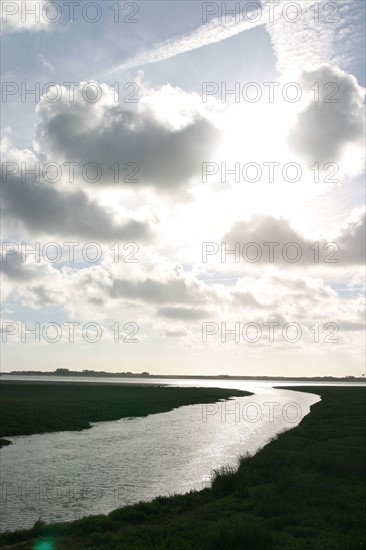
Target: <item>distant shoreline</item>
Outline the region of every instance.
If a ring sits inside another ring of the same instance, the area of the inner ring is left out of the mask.
[[[172,379],[203,379],[226,380],[248,380],[271,381],[296,381],[345,382],[366,382],[365,377],[335,377],[331,376],[315,377],[294,377],[272,376],[242,376],[220,375],[163,375],[144,373],[118,373],[89,371],[87,372],[83,371],[79,372],[75,371],[63,372],[48,371],[50,372],[32,371],[21,371],[17,372],[4,372],[0,373],[0,377],[3,376],[55,376],[69,378],[78,377],[95,378],[105,377],[118,378],[127,378]]]

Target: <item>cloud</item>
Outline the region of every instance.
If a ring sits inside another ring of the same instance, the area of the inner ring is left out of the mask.
[[[90,298],[101,301],[104,311],[128,312],[133,312],[134,320],[139,323],[145,323],[151,327],[161,326],[161,317],[173,323],[168,326],[163,326],[164,330],[179,330],[183,327],[175,325],[179,320],[194,323],[205,317],[213,315],[222,299],[222,293],[219,289],[213,288],[196,279],[191,273],[186,271],[180,265],[161,256],[157,256],[147,253],[143,261],[134,265],[134,270],[124,270],[122,274],[119,266],[110,262],[105,262],[91,269],[86,269],[70,274],[69,289],[82,287],[85,291],[85,297],[83,301],[88,300],[90,309],[94,309],[95,303],[90,303]]]
[[[153,280],[149,278],[142,281],[136,282],[120,279],[114,280],[110,293],[114,298],[121,297],[127,298],[132,300],[135,299],[157,304],[176,303],[202,303],[206,300],[203,290],[203,285],[195,281],[191,281],[183,276],[177,277],[173,275],[169,280]]]
[[[195,321],[210,317],[213,314],[204,309],[193,308],[177,307],[166,307],[158,309],[157,315],[169,319],[183,321]]]
[[[38,58],[43,67],[48,70],[52,72],[56,71],[55,70],[53,66],[50,62],[45,59],[44,55],[40,54],[39,53]]]
[[[256,215],[248,220],[243,220],[235,222],[229,231],[222,237],[222,242],[226,244],[226,250],[235,250],[235,242],[240,244],[236,246],[239,251],[240,260],[243,262],[248,258],[249,264],[251,266],[266,264],[268,266],[274,265],[279,266],[284,265],[288,268],[292,265],[306,264],[314,262],[314,253],[307,248],[313,244],[292,228],[287,220],[265,215]],[[290,260],[297,257],[298,251],[301,251],[301,257],[298,262],[292,264]],[[289,243],[296,243],[296,247],[292,247],[284,248]],[[234,256],[229,254],[227,258],[233,260],[239,256]],[[265,245],[264,243],[275,243],[271,248],[269,244]],[[258,262],[250,261],[258,258]],[[270,262],[270,253],[273,259]]]
[[[79,87],[75,88],[75,94],[73,102],[64,88],[61,100],[56,103],[48,103],[43,99],[37,106],[39,121],[37,128],[39,142],[49,148],[49,159],[53,161],[79,162],[82,167],[91,162],[98,163],[102,170],[103,176],[98,184],[116,184],[111,166],[120,165],[120,185],[139,189],[144,186],[151,186],[166,191],[187,188],[190,178],[201,171],[202,159],[209,158],[218,141],[219,133],[202,109],[202,104],[197,94],[189,94],[171,86],[166,86],[159,90],[146,91],[134,111],[125,109],[115,103],[114,95],[107,85],[100,85],[104,95],[100,101],[93,103],[87,102],[83,94],[83,82]],[[123,169],[127,163],[134,163],[137,171],[131,180]],[[164,112],[165,104],[169,105],[169,119]]]
[[[23,183],[19,178],[9,177],[7,182],[2,184],[3,216],[14,224],[19,225],[25,229],[36,234],[45,234],[57,235],[62,234],[63,237],[79,237],[90,239],[111,240],[109,239],[146,240],[151,236],[149,224],[131,219],[122,225],[113,220],[113,212],[101,206],[87,197],[82,191],[70,192],[61,191],[47,184]]]
[[[365,248],[366,234],[366,214],[364,209],[360,209],[352,215],[340,229],[336,241],[340,248],[340,262],[347,265],[352,264],[365,265],[365,256],[366,252]]]
[[[36,265],[30,260],[22,264],[17,256],[10,256],[4,267],[7,296],[11,296],[11,306],[38,309],[51,305],[59,305],[59,314],[73,321],[82,319],[134,321],[145,328],[150,334],[163,329],[169,337],[187,336],[187,322],[199,334],[202,321],[221,323],[226,322],[229,328],[236,322],[244,324],[249,322],[260,323],[271,321],[279,322],[282,326],[289,322],[301,323],[308,328],[315,323],[344,322],[348,332],[358,331],[363,318],[363,305],[361,299],[343,299],[327,284],[319,278],[306,277],[301,273],[292,274],[274,272],[257,276],[243,276],[232,286],[216,284],[211,286],[198,281],[194,276],[163,257],[157,257],[134,265],[137,269],[121,271],[121,266],[105,259],[98,265],[72,269],[68,267],[56,268],[44,262]]]
[[[298,74],[299,69],[309,69],[327,63],[337,64],[345,68],[352,63],[354,46],[359,48],[364,39],[362,23],[363,18],[359,11],[359,2],[328,2],[328,0],[321,0],[315,4],[306,0],[298,0],[288,5],[282,1],[273,6],[274,16],[273,21],[267,20],[266,28],[270,35],[274,52],[277,58],[277,69],[283,75],[293,76]],[[284,18],[284,9],[288,10]]]
[[[36,262],[33,256],[28,256],[27,259],[22,261],[22,257],[20,253],[4,255],[3,253],[0,258],[2,291],[4,301],[11,295],[13,304],[16,303],[19,305],[40,309],[49,306],[62,306],[65,299],[65,290],[64,286],[63,273],[53,267],[46,261],[41,259]]]
[[[288,322],[308,323],[334,321],[346,315],[346,306],[339,298],[336,292],[319,278],[306,277],[301,274],[291,275],[274,272],[263,275],[259,278],[249,277],[242,277],[230,292],[232,299],[230,320],[237,318],[239,313],[243,308],[242,303],[248,301],[248,296],[252,296],[257,301],[245,309],[245,314],[237,320],[260,322],[275,321],[284,324]],[[350,319],[354,319],[354,312],[349,312]]]
[[[351,322],[341,321],[340,324],[340,330],[345,331],[365,331],[366,326],[365,322]]]
[[[116,270],[114,265],[108,266],[108,277],[103,286],[108,298],[115,301],[127,302],[145,308],[152,308],[152,316],[165,317],[173,320],[183,319],[198,320],[206,309],[216,308],[221,300],[220,292],[196,279],[193,274],[184,270],[180,265],[159,256],[150,257],[146,254],[144,262],[138,264],[132,273],[121,276],[120,272]]]
[[[35,263],[28,263],[22,262],[21,254],[17,252],[14,254],[1,254],[1,272],[9,278],[18,282],[35,280],[39,278],[42,268],[39,264]],[[50,269],[52,268],[48,266]]]
[[[272,264],[278,266],[284,266],[288,269],[292,266],[328,265],[333,268],[336,266],[345,267],[352,265],[363,265],[365,258],[365,211],[361,209],[356,211],[341,227],[334,231],[334,235],[331,239],[321,238],[311,240],[292,228],[288,220],[265,215],[257,215],[248,220],[243,220],[235,222],[229,231],[222,237],[222,242],[226,244],[226,250],[235,250],[235,243],[239,243],[239,254],[242,255],[244,247],[250,243],[256,243],[259,248],[248,246],[245,250],[246,257],[256,260],[257,252],[263,256],[258,256],[258,264],[263,267],[263,263]],[[273,261],[269,263],[270,246],[263,243],[278,243],[273,248]],[[313,244],[317,242],[319,243],[319,258],[316,262],[316,251]],[[298,253],[299,261],[291,263],[291,259],[296,258]],[[234,255],[227,254],[227,258],[234,261]],[[250,266],[256,266],[253,261]],[[297,246],[292,246],[288,244],[293,243]],[[333,258],[339,262],[332,262]],[[333,242],[335,246],[329,244]]]
[[[25,175],[21,178],[18,174],[23,162],[29,171],[37,163],[41,164],[39,159],[31,150],[20,150],[13,147],[8,137],[1,142],[4,165],[11,162],[19,171],[13,175],[3,175],[1,184],[2,200],[1,211],[9,226],[16,229],[25,230],[35,235],[43,234],[66,237],[78,237],[105,241],[112,240],[137,240],[148,241],[152,236],[152,230],[149,222],[130,219],[121,222],[116,220],[116,214],[113,210],[101,205],[80,190],[75,191],[57,188],[54,184],[50,184],[43,181],[36,182],[34,175]]]
[[[47,0],[28,0],[25,2],[21,0],[13,0],[9,2],[3,2],[1,7],[2,25],[2,30],[10,32],[31,31],[40,31],[48,30],[53,28],[52,20],[57,20],[58,16],[57,9]]]
[[[189,333],[186,329],[182,329],[180,330],[166,330],[165,332],[165,336],[169,338],[178,338],[187,336]]]
[[[304,89],[309,89],[315,83],[319,83],[320,95],[318,103],[312,98],[307,107],[298,114],[296,123],[289,133],[288,142],[295,152],[309,161],[322,163],[333,162],[341,162],[345,152],[352,146],[358,149],[361,156],[364,149],[364,104],[365,90],[359,86],[355,77],[335,67],[323,66],[315,70],[302,72],[300,83]]]
[[[297,73],[299,67],[319,65],[330,61],[345,67],[353,62],[352,50],[364,40],[362,17],[358,10],[357,2],[340,2],[336,4],[325,0],[321,0],[314,5],[307,0],[299,0],[293,3],[274,2],[272,6],[263,3],[261,16],[257,10],[259,2],[248,2],[247,17],[243,17],[243,1],[241,5],[242,13],[238,9],[235,17],[225,16],[214,18],[187,34],[164,41],[108,70],[103,76],[109,75],[116,72],[163,61],[184,53],[217,43],[264,24],[270,36],[274,52],[277,58],[277,68],[281,74]],[[253,16],[249,10],[253,6]],[[212,3],[218,8],[218,4]]]

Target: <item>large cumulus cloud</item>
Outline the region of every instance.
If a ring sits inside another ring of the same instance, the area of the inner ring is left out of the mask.
[[[299,113],[297,120],[289,135],[289,143],[296,153],[310,162],[326,163],[331,162],[342,162],[345,151],[351,146],[356,147],[361,155],[364,145],[364,104],[365,90],[359,86],[355,77],[336,67],[324,65],[316,69],[303,72],[300,78],[300,84],[305,89],[310,89],[316,82],[319,87],[319,94],[318,101],[314,101],[314,95],[305,109]],[[313,91],[317,95],[317,90]]]
[[[23,183],[19,178],[10,178],[7,182],[2,184],[3,214],[5,218],[34,234],[42,234],[61,235],[65,237],[79,237],[87,239],[99,239],[103,241],[112,239],[133,240],[147,240],[150,236],[150,228],[148,223],[132,220],[122,224],[115,222],[113,218],[113,212],[90,199],[83,191],[69,192],[61,191],[47,184]]]
[[[38,130],[38,140],[49,148],[49,158],[54,161],[80,162],[82,166],[91,162],[97,163],[102,167],[103,175],[100,184],[114,183],[114,175],[110,168],[117,163],[122,167],[127,163],[136,163],[138,170],[136,177],[140,182],[131,183],[121,176],[120,182],[125,185],[142,186],[153,186],[159,189],[173,190],[186,185],[193,176],[200,173],[202,161],[209,158],[218,140],[219,134],[211,121],[205,116],[198,96],[167,86],[162,90],[145,92],[135,109],[127,109],[116,103],[113,92],[105,85],[101,85],[102,95],[99,101],[89,103],[85,98],[85,82],[74,89],[72,102],[66,89],[62,87],[61,99],[55,103],[48,102],[43,98],[37,107],[39,117]]]
[[[236,221],[231,228],[222,238],[222,242],[226,244],[226,250],[235,250],[235,244],[239,242],[239,252],[243,254],[243,248],[250,243],[256,243],[263,255],[257,261],[262,267],[264,263],[286,266],[287,270],[291,265],[307,266],[317,264],[346,267],[352,265],[363,265],[365,260],[365,211],[361,209],[354,212],[344,224],[334,232],[334,236],[330,239],[323,238],[313,239],[303,235],[292,227],[288,220],[267,215],[257,215],[247,220]],[[245,251],[246,257],[256,258],[256,249],[248,247]],[[270,246],[263,243],[274,243],[272,260],[270,263]],[[235,256],[228,254],[226,259],[234,261]],[[300,255],[296,262],[290,261]],[[315,242],[319,244],[314,247]]]
[[[31,175],[22,177],[20,166],[24,163],[28,169],[33,167],[41,161],[31,150],[19,150],[13,147],[10,140],[7,138],[2,141],[2,151],[4,164],[12,164],[11,170],[15,167],[17,171],[14,175],[10,175],[3,171],[1,184],[2,198],[1,212],[3,217],[7,222],[8,226],[17,231],[26,231],[34,235],[47,235],[67,237],[76,237],[106,241],[116,239],[148,241],[152,235],[151,227],[149,223],[143,220],[126,219],[122,221],[116,219],[116,212],[102,205],[81,190],[74,190],[58,185],[49,183],[42,180],[38,181]]]

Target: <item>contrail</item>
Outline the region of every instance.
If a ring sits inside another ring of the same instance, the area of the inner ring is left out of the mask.
[[[149,51],[141,54],[113,68],[104,74],[103,76],[109,75],[121,70],[129,69],[169,59],[177,55],[187,52],[192,51],[205,46],[220,42],[245,31],[264,24],[262,21],[235,21],[235,18],[224,22],[219,18],[215,18],[186,35],[165,41],[158,44]]]

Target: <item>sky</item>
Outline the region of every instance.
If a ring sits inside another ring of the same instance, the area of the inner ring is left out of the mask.
[[[87,2],[38,2],[2,1],[2,83],[2,228],[2,371],[49,370],[60,368],[163,374],[262,376],[361,376],[364,372],[365,211],[364,198],[365,3],[360,0],[203,2],[195,1]]]

